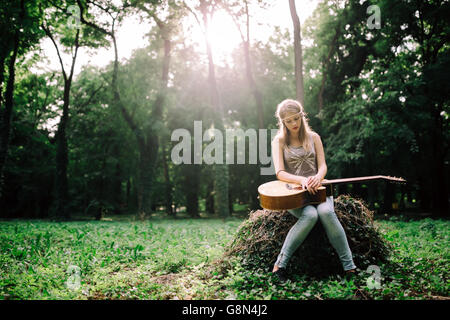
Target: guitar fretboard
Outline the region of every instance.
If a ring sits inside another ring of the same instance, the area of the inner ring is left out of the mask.
[[[345,178],[339,179],[327,180],[322,182],[322,185],[336,184],[343,183],[360,182],[374,180],[380,180],[378,179],[393,181],[393,182],[397,182],[406,183],[406,182],[407,181],[402,178],[378,175],[379,176],[367,176],[363,177]]]

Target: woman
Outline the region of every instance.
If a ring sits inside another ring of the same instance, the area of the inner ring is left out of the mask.
[[[283,181],[300,184],[311,193],[315,194],[327,172],[324,151],[320,136],[309,128],[302,105],[297,100],[286,99],[277,106],[276,116],[278,120],[279,130],[272,143],[272,154],[277,178]],[[328,196],[325,202],[318,205],[309,205],[302,208],[289,210],[287,211],[299,219],[289,231],[273,268],[273,274],[277,276],[279,280],[283,282],[287,280],[286,267],[291,256],[304,240],[317,221],[320,220],[323,225],[329,240],[336,251],[346,273],[354,273],[356,269],[344,230],[336,216],[334,209],[333,196]]]

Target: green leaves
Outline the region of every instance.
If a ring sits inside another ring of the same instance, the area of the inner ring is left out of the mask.
[[[32,223],[22,221],[0,222],[0,249],[4,254],[0,255],[0,296],[16,299],[134,299],[161,299],[189,297],[199,299],[223,299],[227,297],[238,299],[426,299],[432,297],[448,295],[449,266],[447,262],[450,257],[448,247],[449,232],[448,221],[426,219],[419,221],[377,221],[386,239],[394,246],[395,252],[387,263],[379,265],[381,274],[381,289],[370,289],[367,285],[368,273],[362,269],[351,281],[335,276],[319,279],[297,275],[288,283],[281,285],[275,283],[269,270],[246,270],[237,259],[219,260],[223,254],[223,246],[232,239],[241,221],[232,219],[223,224],[221,220],[160,220],[142,223],[124,222],[81,222],[59,223],[37,221]],[[80,291],[69,290],[65,285],[68,276],[66,272],[70,265],[80,267]]]

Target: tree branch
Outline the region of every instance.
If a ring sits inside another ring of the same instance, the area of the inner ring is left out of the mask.
[[[222,1],[221,0],[220,4],[223,9],[227,12],[232,19],[234,23],[238,30],[241,37],[242,42],[245,42],[246,40],[243,33],[241,28],[240,27],[239,21],[237,21],[237,17],[236,16],[231,10],[229,6]],[[248,14],[247,1],[245,1],[246,5],[247,23],[247,40],[249,40],[248,19]]]
[[[54,38],[49,29],[45,25],[43,21],[41,24],[41,27],[49,38],[50,38],[56,49],[58,58],[61,65],[63,76],[65,81],[67,81],[67,74],[66,74],[64,66],[59,49],[59,48]]]
[[[69,79],[72,80],[72,79],[74,72],[74,68],[76,60],[79,47],[80,46],[79,41],[79,37],[80,29],[77,29],[77,31],[75,39],[75,52],[73,56],[72,57],[72,62]]]
[[[203,26],[200,20],[194,10],[192,10],[183,0],[182,4],[186,9],[192,13],[198,24],[200,28],[204,35],[206,35],[206,30],[203,29]]]
[[[112,37],[113,36],[110,32],[103,28],[91,22],[86,20],[84,17],[85,8],[84,7],[81,0],[77,0],[77,3],[80,9],[80,21],[86,25],[87,25],[103,33]],[[108,13],[107,9],[101,9]],[[87,8],[86,11],[87,13]]]
[[[88,100],[79,106],[82,108],[83,108],[91,103],[92,100],[101,89],[104,88],[104,84],[102,84],[96,89],[94,89],[94,90],[91,94]]]

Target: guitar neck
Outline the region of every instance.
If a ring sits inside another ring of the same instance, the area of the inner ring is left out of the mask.
[[[388,180],[398,182],[405,182],[407,181],[401,178],[392,177],[386,176],[378,175],[376,176],[367,176],[363,177],[345,178],[341,179],[327,180],[322,182],[322,185],[339,184],[356,182],[360,182],[374,180]]]

